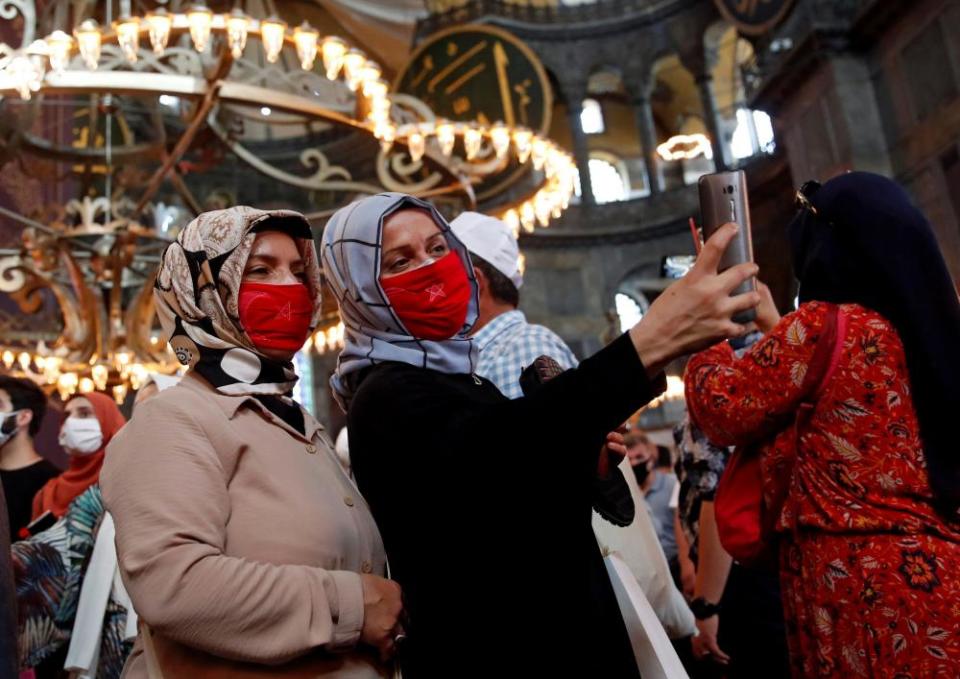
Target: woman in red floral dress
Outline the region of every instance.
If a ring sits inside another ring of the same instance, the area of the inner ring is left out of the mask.
[[[888,677],[892,679],[960,678],[960,489],[955,419],[960,398],[960,304],[928,223],[893,182],[874,175],[851,173],[823,185],[790,227],[794,261],[801,288],[801,308],[781,320],[770,310],[757,319],[766,336],[739,361],[725,342],[693,357],[687,367],[686,388],[690,415],[716,445],[753,444],[780,416],[794,412],[804,397],[801,387],[831,302],[839,305],[847,321],[839,363],[820,391],[812,414],[797,434],[792,426],[763,441],[761,463],[766,498],[773,497],[777,484],[788,484],[787,498],[779,519],[781,580],[794,677]]]

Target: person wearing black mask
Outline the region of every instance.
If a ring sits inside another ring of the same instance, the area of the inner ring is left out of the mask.
[[[34,438],[38,431],[47,407],[47,399],[43,391],[31,381],[7,376],[0,376],[0,474],[6,499],[10,534],[12,541],[24,536],[19,533],[30,523],[34,495],[51,479],[60,474],[60,470],[38,454],[34,447]]]

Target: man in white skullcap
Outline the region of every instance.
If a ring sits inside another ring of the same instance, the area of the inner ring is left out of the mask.
[[[578,360],[560,337],[546,327],[528,323],[524,314],[519,309],[519,289],[523,283],[518,245],[510,227],[496,218],[474,212],[464,212],[450,223],[451,229],[469,251],[473,261],[479,288],[479,317],[472,331],[480,353],[477,374],[490,380],[510,399],[522,397],[519,379],[521,371],[541,355],[551,356],[564,370],[576,366]]]

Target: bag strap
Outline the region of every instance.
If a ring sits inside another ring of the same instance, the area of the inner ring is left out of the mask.
[[[784,470],[785,483],[776,485],[769,509],[764,514],[770,524],[766,526],[767,531],[772,533],[781,513],[794,478],[800,443],[800,430],[811,418],[817,402],[824,392],[826,385],[838,366],[846,333],[846,315],[838,305],[828,303],[826,316],[805,376],[801,386],[802,397],[797,409],[793,425],[795,436],[794,454]]]

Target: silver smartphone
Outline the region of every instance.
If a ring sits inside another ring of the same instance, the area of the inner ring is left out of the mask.
[[[705,241],[724,224],[730,222],[738,224],[740,229],[722,256],[718,271],[722,272],[739,264],[753,261],[753,255],[748,192],[745,173],[741,170],[704,175],[699,180],[699,196],[703,234]],[[733,296],[757,290],[756,277],[751,277],[732,292]],[[733,315],[734,322],[745,323],[754,321],[756,317],[756,309],[752,309]]]

